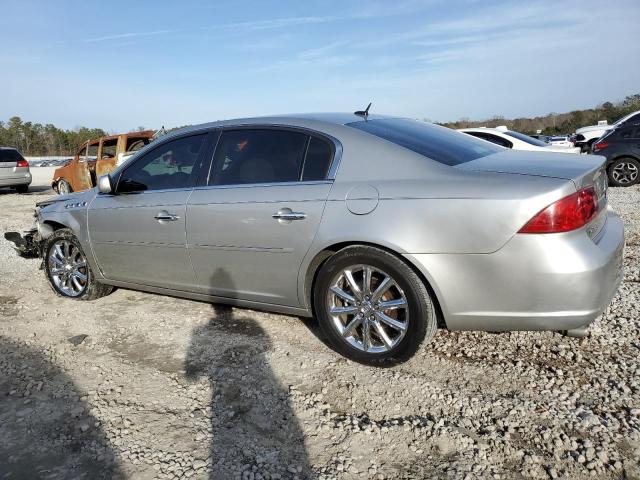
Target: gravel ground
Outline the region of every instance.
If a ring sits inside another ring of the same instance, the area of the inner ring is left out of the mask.
[[[389,369],[368,368],[341,358],[324,345],[313,321],[123,290],[95,302],[76,302],[56,297],[46,283],[37,261],[18,258],[4,240],[0,241],[0,478],[137,478],[285,479],[518,478],[640,478],[640,209],[640,188],[610,189],[610,203],[627,225],[626,272],[621,289],[610,308],[593,324],[590,338],[578,340],[549,332],[500,334],[440,331],[426,349],[409,362]],[[0,190],[0,231],[29,228],[33,204],[51,192],[36,188],[33,194],[19,195]]]

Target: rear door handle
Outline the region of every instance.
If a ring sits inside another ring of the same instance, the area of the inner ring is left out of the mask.
[[[169,213],[165,211],[162,211],[160,212],[154,216],[155,219],[159,221],[175,221],[181,218],[177,215]]]
[[[271,218],[281,221],[302,220],[306,218],[306,213],[302,212],[295,212],[288,208],[284,208],[273,214]]]

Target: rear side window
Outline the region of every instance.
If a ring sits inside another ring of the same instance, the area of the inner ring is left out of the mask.
[[[149,144],[149,139],[145,137],[144,138],[128,137],[126,147],[126,152],[135,152],[139,150],[145,146]]]
[[[524,134],[518,132],[510,131],[505,131],[504,133],[512,137],[520,140],[531,145],[542,147],[547,147],[547,144],[539,140]]]
[[[302,181],[309,181],[324,180],[327,176],[333,156],[333,150],[329,143],[311,136],[303,166]]]
[[[285,130],[261,129],[224,130],[217,145],[213,163],[213,169],[209,179],[209,185],[232,185],[262,183],[289,182],[299,181],[309,137],[303,133]]]
[[[502,146],[506,148],[511,148],[513,147],[513,143],[499,136],[490,134],[485,134],[485,135],[481,137],[495,144]]]
[[[354,122],[346,125],[376,136],[406,148],[440,163],[452,166],[467,162],[502,151],[501,148],[459,132],[443,127],[407,119],[377,119],[373,120]]]
[[[620,132],[620,137],[623,139],[639,139],[640,137],[640,128],[627,128],[629,129],[625,129]]]
[[[16,162],[19,160],[24,160],[23,156],[17,150],[13,149],[0,149],[0,162]]]

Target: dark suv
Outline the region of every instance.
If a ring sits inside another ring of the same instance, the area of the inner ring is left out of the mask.
[[[636,184],[640,181],[640,123],[635,123],[631,125],[624,125],[607,132],[592,145],[592,153],[607,157],[607,169],[610,185],[627,187]]]

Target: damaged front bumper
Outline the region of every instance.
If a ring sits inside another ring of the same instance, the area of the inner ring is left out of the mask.
[[[4,232],[4,238],[13,243],[13,247],[20,256],[27,258],[38,258],[42,257],[42,248],[43,240],[37,228],[35,227],[27,231],[26,231],[21,234],[17,232]]]

